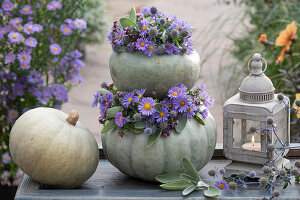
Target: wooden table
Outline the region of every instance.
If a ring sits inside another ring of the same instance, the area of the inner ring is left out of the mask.
[[[79,199],[82,200],[109,200],[107,199],[122,200],[128,199],[137,200],[148,200],[152,199],[157,200],[164,200],[187,199],[189,200],[208,199],[203,196],[203,191],[197,191],[185,198],[181,195],[181,191],[167,191],[160,188],[157,183],[148,182],[128,177],[120,172],[107,161],[105,160],[101,160],[97,169],[94,175],[78,189],[47,189],[38,183],[34,181],[28,176],[25,174],[18,188],[15,198],[17,200],[34,200],[38,199],[43,200],[63,200]],[[217,199],[225,199],[229,200],[240,199],[261,199],[269,197],[269,192],[262,189],[258,189],[256,186],[251,189],[239,189],[234,191],[230,190],[222,192],[222,195]],[[208,176],[207,171],[212,168],[222,168],[231,161],[226,160],[213,160],[200,171],[201,178],[212,185],[215,181],[220,180],[220,177],[214,178]],[[289,199],[293,200],[300,199],[300,185],[294,184],[285,190],[280,189],[281,193],[280,199]]]

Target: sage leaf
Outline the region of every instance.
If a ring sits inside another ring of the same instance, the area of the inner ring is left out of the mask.
[[[123,29],[125,29],[127,27],[136,26],[134,27],[138,28],[137,24],[130,19],[128,18],[121,18],[119,21]]]
[[[185,180],[180,180],[182,181],[171,182],[160,185],[161,188],[169,190],[183,190],[191,185],[191,183],[190,182]]]
[[[131,128],[130,130],[135,134],[140,134],[144,131],[141,129]]]
[[[142,129],[146,128],[146,121],[145,120],[141,120],[141,121],[136,122],[134,128],[138,129]]]
[[[132,7],[129,14],[130,19],[135,23],[136,23],[136,12],[135,7]]]
[[[221,193],[221,191],[215,186],[209,186],[207,190],[204,191],[204,195],[208,197],[216,197],[220,195]]]
[[[204,121],[202,121],[204,120],[199,117],[200,116],[194,115],[194,117],[198,122],[199,124],[204,125],[205,125]]]
[[[148,138],[148,139],[146,147],[147,148],[153,145],[158,139],[161,135],[162,131],[158,132],[160,133],[151,134]]]
[[[164,30],[162,34],[161,38],[164,44],[166,44],[166,38],[165,33],[166,35],[166,30]]]
[[[186,158],[183,158],[183,165],[187,172],[187,174],[198,180],[200,180],[200,177],[194,166],[191,161]]]
[[[184,179],[181,177],[182,173],[168,173],[166,174],[158,175],[154,178],[159,182],[164,183],[174,182],[179,181]]]
[[[182,116],[179,120],[179,123],[175,126],[175,130],[179,133],[181,133],[184,129],[187,123],[187,117]]]
[[[201,179],[197,184],[197,188],[202,189],[207,188],[210,186],[203,181]]]
[[[198,184],[199,180],[194,178],[194,177],[191,176],[187,174],[182,174],[181,177],[185,180],[187,180],[195,184]]]
[[[107,124],[106,123],[102,129],[101,133],[106,133],[112,129],[117,126],[118,125],[116,125],[114,120],[110,120]]]
[[[182,194],[185,196],[191,193],[195,190],[196,186],[193,184],[191,184],[191,185],[183,190]]]
[[[111,93],[111,92],[105,89],[101,89],[99,90],[103,96],[105,94],[107,93]]]
[[[114,118],[115,118],[115,116],[121,109],[122,111],[122,107],[120,106],[117,106],[107,109],[107,113],[109,117]]]
[[[160,112],[160,107],[162,106],[167,107],[165,105],[160,103],[156,103],[153,107],[157,112]]]

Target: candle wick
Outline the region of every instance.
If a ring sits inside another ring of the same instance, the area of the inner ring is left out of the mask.
[[[254,146],[255,146],[253,142],[252,144]]]

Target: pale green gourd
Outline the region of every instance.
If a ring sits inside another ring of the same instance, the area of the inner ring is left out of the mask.
[[[119,136],[117,128],[109,132],[102,135],[102,143],[104,151],[109,161],[122,172],[130,176],[139,178],[150,181],[155,181],[154,176],[161,174],[175,172],[183,172],[184,168],[181,161],[185,157],[189,159],[195,166],[198,171],[204,167],[210,160],[213,154],[216,143],[217,135],[216,123],[212,115],[209,113],[208,117],[204,120],[205,126],[201,125],[194,119],[188,119],[186,126],[183,131],[179,134],[173,131],[168,138],[161,137],[151,146],[147,148],[146,147],[148,136],[142,133],[138,135],[128,132],[122,137]]]
[[[10,139],[9,143],[11,155],[14,162],[27,174],[33,179],[40,183],[59,188],[74,188],[80,185],[93,175],[99,163],[99,154],[98,145],[92,133],[83,125],[78,120],[79,116],[76,111],[71,112],[69,116],[63,112],[56,109],[39,107],[28,111],[18,118],[13,127],[10,133]]]

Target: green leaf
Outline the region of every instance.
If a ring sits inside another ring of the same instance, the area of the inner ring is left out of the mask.
[[[200,180],[200,177],[194,166],[191,161],[186,158],[183,158],[183,165],[187,172],[187,174],[198,180]]]
[[[116,107],[109,108],[107,111],[108,116],[112,118],[115,118],[115,116],[121,109],[122,111],[122,107],[120,106],[114,106]]]
[[[197,184],[197,188],[200,189],[207,188],[210,186],[203,181],[201,179]]]
[[[165,33],[166,35],[166,30],[164,30],[162,34],[161,38],[164,44],[166,44],[166,40]]]
[[[193,184],[191,184],[191,185],[183,190],[182,194],[185,196],[191,193],[195,190],[196,186]]]
[[[160,185],[161,188],[169,190],[183,190],[191,185],[191,183],[190,182],[185,180],[180,180],[182,181],[179,181],[167,183]]]
[[[181,133],[184,129],[186,125],[187,121],[187,117],[182,117],[179,119],[179,123],[175,126],[175,130],[179,133]]]
[[[179,181],[184,179],[181,177],[182,173],[168,173],[166,174],[158,175],[154,178],[159,182],[164,183],[174,182]]]
[[[209,186],[207,190],[204,191],[204,195],[208,197],[216,197],[220,195],[221,193],[221,191],[215,186]]]
[[[199,124],[204,125],[206,124],[204,122],[199,116],[195,115],[194,114],[194,118],[198,121]]]
[[[105,94],[107,93],[111,93],[111,92],[105,89],[101,89],[99,90],[103,96]]]
[[[114,120],[110,120],[107,124],[106,123],[102,129],[101,133],[106,133],[112,129],[117,126],[118,125],[116,125]]]
[[[135,23],[136,23],[136,12],[135,7],[132,7],[129,14],[130,19]]]
[[[130,130],[135,134],[140,134],[144,131],[141,129],[131,128]]]
[[[160,112],[160,107],[162,106],[167,107],[165,105],[160,103],[156,103],[153,107],[157,112]]]
[[[147,144],[146,147],[147,148],[154,144],[158,139],[161,135],[162,131],[158,132],[160,133],[151,134],[148,138]]]
[[[141,120],[141,121],[136,122],[134,128],[138,129],[142,129],[146,128],[146,121],[145,120]]]
[[[185,180],[189,181],[195,184],[198,184],[199,180],[194,178],[194,177],[191,176],[187,174],[182,174],[181,177]]]
[[[138,28],[137,24],[130,19],[128,18],[122,18],[119,20],[122,27],[124,29],[127,27],[134,26]]]

